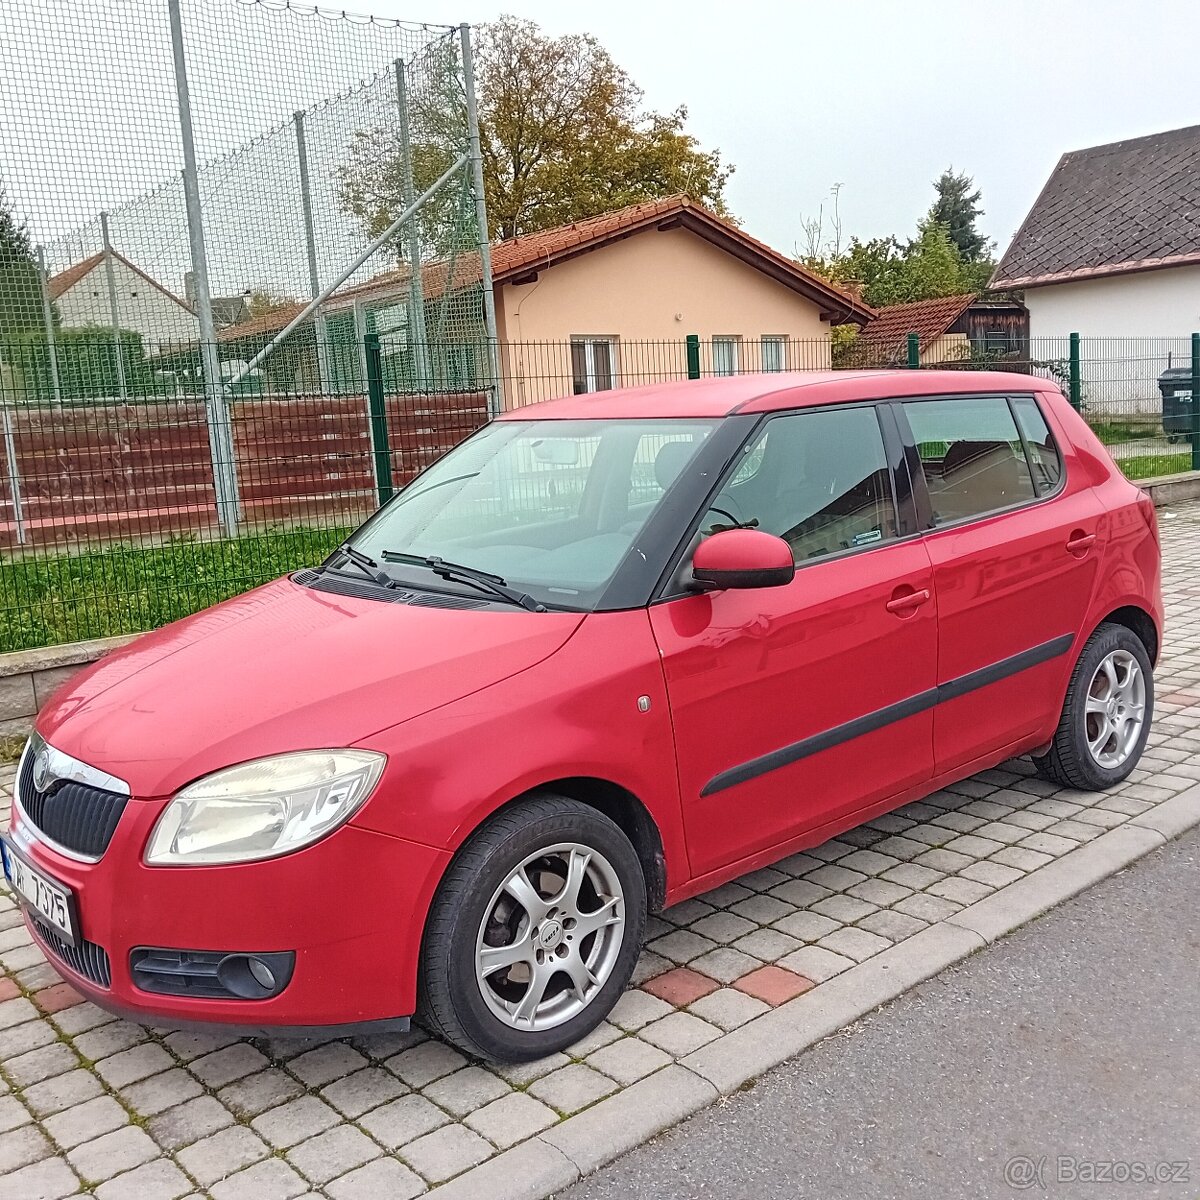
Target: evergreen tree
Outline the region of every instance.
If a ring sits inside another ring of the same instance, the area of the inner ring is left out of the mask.
[[[27,331],[41,329],[43,324],[39,270],[26,225],[13,212],[5,192],[0,185],[0,338],[8,338]]]
[[[963,263],[972,263],[987,259],[992,248],[990,241],[977,229],[977,219],[984,214],[979,205],[981,193],[974,185],[973,179],[964,172],[955,172],[951,166],[935,182],[937,197],[929,212],[926,223],[945,226],[951,239],[957,246]]]

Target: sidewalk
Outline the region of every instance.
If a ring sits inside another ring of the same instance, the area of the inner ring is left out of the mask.
[[[0,891],[0,1191],[5,1200],[94,1192],[101,1200],[173,1198],[192,1194],[265,1200],[311,1193],[337,1200],[382,1196],[403,1200],[437,1187],[438,1199],[544,1197],[617,1156],[1200,821],[1200,502],[1160,514],[1166,559],[1167,643],[1157,676],[1158,714],[1142,764],[1125,786],[1101,795],[1060,790],[1036,777],[1028,761],[1013,761],[652,918],[634,983],[607,1023],[566,1054],[514,1069],[483,1067],[420,1033],[318,1043],[256,1040],[156,1031],[109,1018],[61,983],[26,935],[11,899]]]
[[[1096,1200],[1117,1196],[1193,1200],[1200,1194],[1200,990],[1196,988],[1200,921],[1200,830],[1193,830],[977,955],[947,970],[756,1082],[752,1088],[708,1109],[563,1193],[557,1200],[626,1200],[631,1196],[721,1200],[1016,1200],[1022,1193],[1054,1200]]]

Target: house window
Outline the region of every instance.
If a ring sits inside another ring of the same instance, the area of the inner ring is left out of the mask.
[[[765,335],[761,340],[761,368],[763,372],[780,372],[784,370],[786,337],[778,335]]]
[[[574,394],[587,394],[612,388],[614,380],[615,355],[615,337],[571,337],[571,353],[573,388]]]
[[[987,354],[1008,354],[1012,349],[1011,340],[1006,330],[987,330],[984,335],[984,349]]]
[[[713,374],[717,376],[730,376],[738,374],[740,369],[740,337],[733,335],[719,335],[712,338],[712,348]]]

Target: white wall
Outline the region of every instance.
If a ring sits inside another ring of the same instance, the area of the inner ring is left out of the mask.
[[[1077,332],[1086,337],[1145,337],[1186,336],[1200,329],[1200,266],[1188,266],[1028,288],[1025,292],[1025,302],[1030,312],[1031,337],[1057,336]]]
[[[1200,265],[1141,272],[1026,289],[1024,296],[1030,315],[1030,332],[1034,357],[1066,358],[1068,334],[1077,331],[1081,336],[1081,372],[1085,407],[1118,413],[1153,413],[1161,411],[1161,394],[1156,380],[1167,365],[1184,366],[1190,362],[1190,334],[1200,330]]]
[[[153,351],[163,343],[195,342],[199,335],[198,319],[191,311],[118,259],[113,259],[119,327],[142,333],[148,351]],[[105,266],[101,263],[55,300],[63,327],[112,324]]]

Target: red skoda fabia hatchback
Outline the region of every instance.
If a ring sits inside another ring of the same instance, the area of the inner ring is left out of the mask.
[[[64,976],[96,1004],[153,1024],[213,1023],[276,1032],[406,1026],[412,1013],[467,1052],[502,1060],[532,1059],[572,1044],[603,1018],[631,977],[647,915],[1015,755],[1030,754],[1049,778],[1077,788],[1104,789],[1130,774],[1148,737],[1162,621],[1157,527],[1149,497],[1124,479],[1083,421],[1047,383],[1022,374],[917,372],[753,375],[560,400],[505,415],[428,469],[322,563],[148,635],[76,676],[41,714],[22,760],[3,860],[35,938]]]

